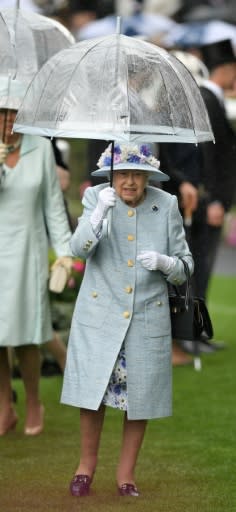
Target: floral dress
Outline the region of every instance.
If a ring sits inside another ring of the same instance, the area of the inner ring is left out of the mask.
[[[126,386],[127,374],[126,361],[124,344],[123,344],[119,353],[114,367],[111,376],[105,393],[103,399],[103,404],[116,408],[123,410],[127,410],[127,384]]]

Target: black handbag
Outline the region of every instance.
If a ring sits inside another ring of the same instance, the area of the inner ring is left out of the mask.
[[[206,305],[204,299],[192,296],[189,267],[185,261],[181,259],[184,265],[186,277],[185,290],[185,294],[181,292],[178,286],[172,285],[169,288],[169,301],[171,318],[172,334],[173,339],[200,341],[203,334],[206,339],[211,339],[213,336],[213,328],[209,313]]]

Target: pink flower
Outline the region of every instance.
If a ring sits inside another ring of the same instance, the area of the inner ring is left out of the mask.
[[[76,272],[83,273],[85,268],[85,263],[81,261],[77,260],[79,261],[74,261],[73,264],[73,268]]]
[[[121,162],[121,158],[120,154],[114,153],[114,163],[117,164]]]
[[[70,277],[67,283],[68,288],[72,289],[75,288],[76,283],[74,278],[72,277]]]

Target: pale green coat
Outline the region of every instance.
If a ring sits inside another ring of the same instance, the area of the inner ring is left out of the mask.
[[[179,257],[184,257],[192,272],[193,264],[192,259],[185,237],[182,219],[178,209],[176,197],[156,188],[148,187],[145,201],[136,208],[130,208],[117,197],[116,205],[108,215],[108,233],[104,231],[101,239],[97,239],[92,229],[89,218],[97,203],[99,190],[106,185],[100,185],[86,190],[83,201],[84,211],[72,239],[71,246],[74,254],[87,259],[86,270],[75,308],[70,335],[62,395],[62,402],[70,405],[97,410],[102,400],[114,365],[123,342],[125,343],[127,369],[128,419],[147,419],[171,415],[172,402],[171,395],[172,386],[171,381],[172,370],[171,359],[171,330],[166,277],[159,271],[147,271],[136,258],[142,250],[151,250],[175,257],[175,266],[167,277],[170,282],[181,283],[185,280],[183,264]]]
[[[24,135],[22,140],[20,158],[16,166],[10,169],[4,164],[5,177],[0,193],[0,346],[15,346],[29,344],[39,344],[51,339],[52,332],[48,294],[48,237],[46,229],[46,224],[50,237],[50,241],[58,256],[70,254],[69,241],[71,236],[64,207],[63,199],[56,173],[54,156],[50,141],[44,138]]]

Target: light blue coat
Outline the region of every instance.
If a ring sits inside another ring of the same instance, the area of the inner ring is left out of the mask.
[[[185,237],[181,215],[178,209],[176,197],[156,188],[148,187],[145,201],[136,208],[130,208],[118,197],[115,206],[108,214],[108,231],[105,224],[101,240],[96,237],[89,222],[89,218],[97,203],[99,191],[106,185],[101,185],[86,189],[83,201],[84,211],[70,243],[74,254],[87,260],[85,273],[76,304],[72,322],[61,401],[70,405],[97,410],[101,402],[121,346],[125,342],[127,366],[128,419],[147,419],[171,415],[171,373],[171,328],[166,279],[172,283],[182,283],[185,279],[183,265],[178,256],[184,257],[192,272],[193,262]],[[159,271],[147,271],[136,258],[142,250],[151,250],[176,257],[174,269],[166,277]]]

